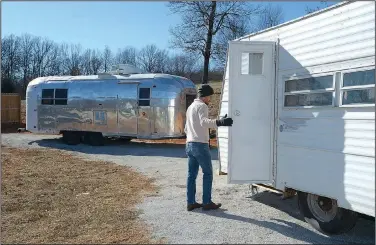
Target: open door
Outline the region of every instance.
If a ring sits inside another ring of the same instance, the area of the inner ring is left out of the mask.
[[[233,126],[229,128],[229,152],[228,175],[228,182],[233,184],[250,183],[272,183],[273,160],[274,126],[274,109],[275,69],[275,42],[232,41],[229,45],[229,115],[233,118],[234,122]]]

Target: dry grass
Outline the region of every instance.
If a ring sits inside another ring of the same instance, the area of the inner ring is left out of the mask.
[[[161,243],[151,239],[148,229],[138,218],[138,213],[134,207],[142,200],[146,193],[155,194],[156,188],[150,179],[126,167],[116,165],[112,163],[88,161],[77,158],[56,150],[43,150],[19,149],[2,147],[2,205],[1,209],[2,223],[2,243],[122,243]]]

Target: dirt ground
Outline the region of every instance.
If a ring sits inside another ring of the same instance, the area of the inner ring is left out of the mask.
[[[162,243],[152,239],[146,225],[139,220],[136,205],[142,202],[145,195],[155,195],[158,190],[153,184],[153,180],[126,167],[107,162],[83,160],[57,150],[45,150],[9,148],[2,146],[2,185],[1,230],[3,243],[128,243]]]

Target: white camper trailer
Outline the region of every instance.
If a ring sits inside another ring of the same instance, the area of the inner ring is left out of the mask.
[[[222,127],[218,129],[220,172],[227,173],[228,183],[237,184],[251,184],[255,187],[264,187],[286,194],[298,194],[299,207],[306,220],[317,229],[328,234],[345,232],[353,227],[358,213],[375,217],[375,1],[359,1],[357,2],[344,2],[289,22],[230,42],[221,98],[220,116],[227,114],[234,119],[233,127]]]
[[[65,142],[73,145],[78,144],[82,141],[92,145],[103,145],[105,137],[119,137],[128,140],[135,138],[149,139],[178,138],[184,137],[185,113],[187,108],[193,101],[196,96],[196,89],[194,83],[186,78],[165,74],[140,74],[141,70],[129,65],[114,66],[112,71],[108,74],[85,76],[44,77],[34,79],[29,83],[26,96],[26,130],[34,133],[53,134],[62,134]]]

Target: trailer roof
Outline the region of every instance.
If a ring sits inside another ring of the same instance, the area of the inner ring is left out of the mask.
[[[99,80],[119,80],[123,81],[120,83],[127,83],[128,79],[130,83],[134,83],[134,80],[153,79],[158,77],[161,78],[179,78],[183,80],[188,80],[187,78],[166,74],[159,74],[151,73],[149,74],[133,74],[125,76],[120,75],[102,74],[97,75],[77,76],[56,76],[40,77],[33,80],[28,84],[31,85],[35,85],[41,83],[49,82],[68,81],[83,81],[94,80],[92,81]]]
[[[310,18],[318,15],[324,13],[351,3],[353,2],[351,1],[344,1],[339,3],[323,9],[309,14],[303,16],[289,21],[260,31],[254,33],[248,34],[239,38],[232,40],[235,41],[239,41],[245,38],[253,37],[254,36],[267,32],[277,29],[281,27],[289,25],[300,21],[304,19]]]

